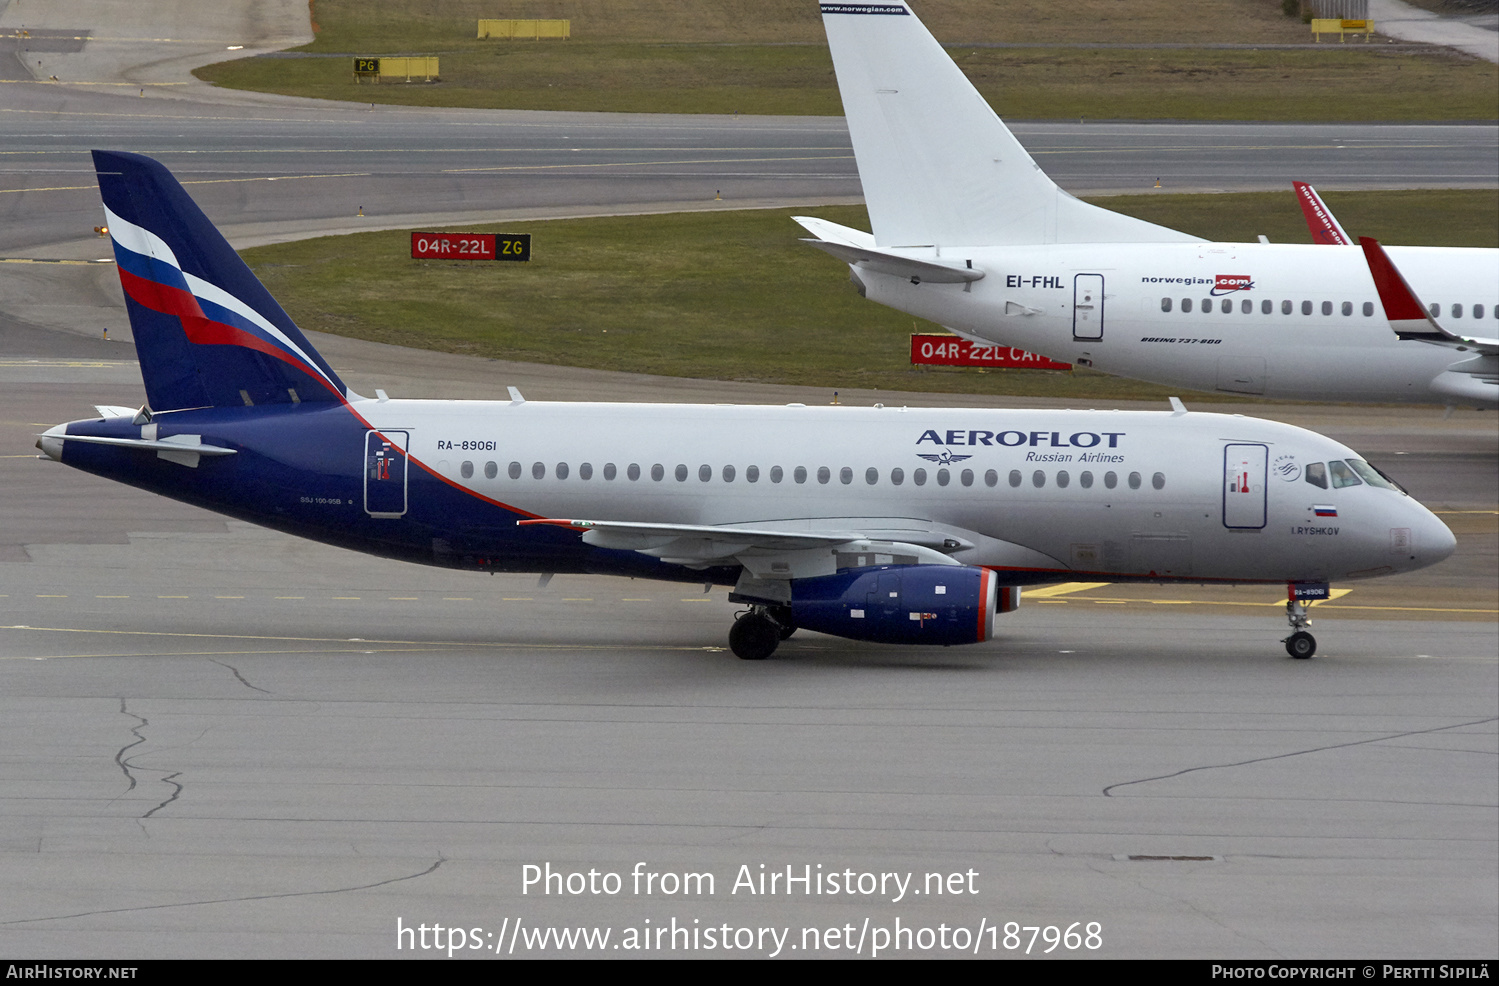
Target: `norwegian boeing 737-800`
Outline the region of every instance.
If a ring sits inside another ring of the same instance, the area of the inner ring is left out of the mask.
[[[1423,303],[1431,324],[1419,337],[1393,331],[1363,252],[1356,246],[1210,242],[1085,203],[1064,192],[1049,179],[905,4],[889,3],[822,3],[821,9],[868,209],[872,234],[803,216],[797,220],[817,238],[808,242],[848,262],[863,296],[973,337],[1128,377],[1202,390],[1324,401],[1397,401],[1496,404],[1499,387],[1499,250],[1387,246],[1388,257]]]
[[[138,154],[95,152],[95,164],[148,399],[142,409],[99,407],[100,416],[53,427],[37,440],[44,455],[70,466],[281,531],[392,558],[479,572],[592,573],[729,585],[745,609],[729,634],[739,657],[762,659],[798,627],[860,640],[949,645],[987,640],[997,615],[1017,607],[1022,585],[1073,580],[1285,583],[1296,596],[1315,596],[1329,581],[1365,578],[1432,565],[1454,550],[1451,531],[1347,447],[1300,428],[1241,416],[1175,411],[1153,412],[562,403],[411,400],[360,397],[345,386],[163,166]],[[1314,652],[1301,601],[1291,599],[1288,649],[1297,658]]]

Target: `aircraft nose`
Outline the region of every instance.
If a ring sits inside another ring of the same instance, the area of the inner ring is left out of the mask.
[[[61,436],[65,435],[67,426],[63,424],[51,428],[38,437],[36,447],[45,455],[55,461],[60,461],[64,442]]]
[[[1456,537],[1445,523],[1435,516],[1428,513],[1424,524],[1416,532],[1419,539],[1413,552],[1419,567],[1432,565],[1444,560],[1453,554],[1456,546]]]
[[[1456,538],[1446,524],[1422,505],[1407,501],[1404,509],[1390,519],[1390,550],[1400,558],[1395,567],[1401,571],[1411,571],[1434,565],[1448,558],[1455,550]]]

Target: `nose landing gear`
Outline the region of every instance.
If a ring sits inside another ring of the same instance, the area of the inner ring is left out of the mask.
[[[1290,657],[1301,660],[1308,659],[1315,654],[1317,646],[1315,638],[1306,628],[1310,625],[1305,599],[1326,599],[1330,595],[1327,584],[1307,585],[1289,584],[1288,589],[1288,600],[1286,604],[1286,614],[1292,633],[1282,640]]]

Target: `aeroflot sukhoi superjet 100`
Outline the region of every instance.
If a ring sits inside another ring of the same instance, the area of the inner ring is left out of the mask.
[[[731,598],[747,606],[730,631],[731,648],[742,658],[762,659],[798,627],[868,641],[949,645],[987,640],[996,616],[1017,607],[1022,585],[1076,580],[1286,583],[1306,596],[1321,584],[1415,569],[1447,557],[1455,543],[1445,525],[1345,446],[1300,428],[1241,416],[1175,411],[1154,412],[555,403],[406,400],[360,397],[345,386],[163,166],[138,154],[95,152],[94,159],[148,398],[142,409],[100,407],[100,416],[50,428],[37,443],[46,456],[76,468],[285,532],[383,556],[478,572],[595,573],[733,586]],[[1301,658],[1315,650],[1300,601],[1291,601],[1289,651]]]
[[[871,223],[871,234],[814,218],[798,217],[816,246],[848,262],[860,291],[869,299],[934,321],[966,336],[1129,377],[1202,390],[1313,400],[1496,404],[1499,389],[1499,250],[1388,246],[1387,255],[1423,308],[1419,332],[1388,309],[1371,273],[1367,252],[1354,246],[1211,242],[1081,202],[1049,179],[904,3],[823,3],[821,8]]]

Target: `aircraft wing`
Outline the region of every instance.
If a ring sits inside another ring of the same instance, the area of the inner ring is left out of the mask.
[[[873,236],[813,217],[792,217],[817,238],[802,241],[849,263],[879,272],[931,283],[958,283],[975,281],[985,277],[985,271],[972,268],[971,263],[947,263],[916,258],[897,252],[876,247]]]
[[[1307,183],[1296,181],[1292,183],[1297,195],[1297,199],[1309,228],[1314,243],[1330,245],[1351,245],[1352,241],[1345,232],[1312,186]]]
[[[551,518],[518,520],[520,526],[547,525],[581,531],[585,542],[596,547],[636,551],[671,563],[697,568],[740,563],[756,578],[787,579],[831,574],[839,568],[899,564],[960,565],[946,553],[972,547],[971,542],[917,520],[898,518],[858,518],[856,527],[838,522],[788,522],[772,525],[726,526]]]

